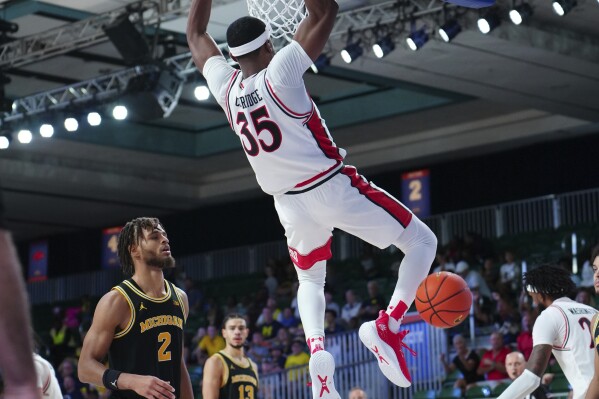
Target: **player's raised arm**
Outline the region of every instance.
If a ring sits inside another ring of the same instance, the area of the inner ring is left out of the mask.
[[[336,18],[338,10],[338,3],[334,0],[304,0],[308,14],[300,24],[294,36],[294,40],[298,42],[313,61],[321,54],[333,28]]]
[[[207,32],[207,26],[209,21],[212,2],[211,0],[193,0],[188,19],[187,29],[186,31],[188,44],[191,51],[194,62],[198,69],[202,72],[206,60],[213,56],[222,55],[222,53],[211,36]]]
[[[534,345],[526,367],[523,373],[515,380],[510,385],[497,399],[510,399],[524,397],[532,393],[541,383],[541,377],[545,370],[552,352],[552,346],[546,344]]]

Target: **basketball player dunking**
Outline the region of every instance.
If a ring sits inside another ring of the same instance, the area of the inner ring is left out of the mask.
[[[222,335],[226,343],[225,349],[211,356],[206,362],[203,373],[202,395],[204,399],[224,399],[257,398],[258,382],[258,376],[257,365],[245,355],[243,346],[248,336],[248,330],[245,319],[239,314],[230,314],[225,317],[222,328]]]
[[[164,279],[163,270],[175,266],[166,232],[157,218],[137,218],[127,223],[119,235],[117,249],[123,272],[132,277],[124,281],[102,297],[96,308],[91,326],[84,340],[79,362],[78,372],[80,381],[104,386],[111,391],[110,399],[152,398],[193,399],[193,394],[190,379],[183,356],[183,332],[189,306],[186,294]],[[110,367],[106,368],[103,363],[107,353]]]
[[[311,356],[309,366],[314,398],[340,398],[332,380],[335,367],[333,357],[325,350],[324,329],[326,260],[330,259],[332,231],[335,226],[381,248],[394,244],[405,253],[400,270],[396,287],[387,311],[381,311],[378,319],[364,324],[360,329],[361,341],[373,352],[382,371],[395,384],[406,387],[412,383],[402,349],[405,332],[399,332],[401,320],[415,298],[417,286],[427,275],[435,255],[437,241],[433,233],[401,203],[357,173],[356,169],[343,164],[345,151],[336,146],[317,108],[308,95],[303,80],[303,74],[321,53],[333,28],[338,8],[335,0],[305,0],[308,16],[299,24],[293,41],[275,55],[266,24],[253,17],[241,17],[228,27],[227,38],[230,54],[240,64],[241,72],[229,66],[216,44],[206,31],[211,12],[211,0],[194,0],[188,21],[187,38],[196,65],[203,74],[213,95],[224,110],[231,126],[238,136],[263,191],[273,196],[277,213],[284,228],[291,258],[295,266],[300,284],[297,296],[300,314]]]

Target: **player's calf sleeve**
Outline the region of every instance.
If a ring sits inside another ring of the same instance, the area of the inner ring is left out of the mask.
[[[307,339],[310,346],[311,340],[313,337],[324,350],[324,340],[318,339],[324,337],[324,320],[325,306],[324,287],[326,275],[326,261],[321,261],[316,263],[309,270],[303,270],[297,267],[295,268],[298,275],[299,286],[297,296],[297,301],[300,315],[306,339]],[[311,352],[315,349],[311,347]]]
[[[398,280],[387,311],[390,316],[390,320],[389,327],[395,332],[399,330],[399,323],[403,316],[414,300],[418,285],[428,274],[436,253],[437,247],[437,239],[433,232],[420,220],[414,216],[410,223],[398,239],[395,244],[405,255],[401,263],[398,273]]]

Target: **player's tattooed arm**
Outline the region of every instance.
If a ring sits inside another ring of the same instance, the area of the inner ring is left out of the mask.
[[[546,369],[550,358],[552,349],[551,345],[545,344],[540,345],[535,345],[529,358],[526,368],[536,375],[540,377],[542,376]]]

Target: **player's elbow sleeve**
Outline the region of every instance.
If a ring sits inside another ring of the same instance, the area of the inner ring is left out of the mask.
[[[526,368],[523,373],[514,381],[510,385],[499,398],[503,399],[511,398],[509,399],[524,397],[532,393],[540,384],[541,378]]]

